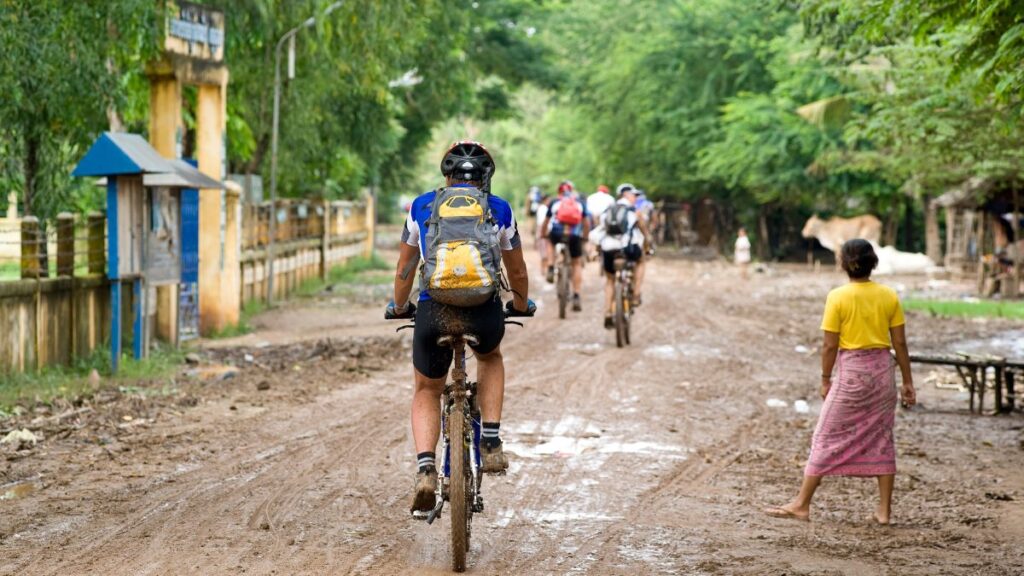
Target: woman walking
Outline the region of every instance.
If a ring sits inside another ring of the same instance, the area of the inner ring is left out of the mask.
[[[891,501],[896,469],[893,429],[897,396],[891,347],[902,374],[902,402],[908,407],[916,402],[906,342],[904,315],[897,295],[893,289],[870,281],[871,273],[879,261],[870,243],[860,238],[847,241],[841,248],[841,265],[850,278],[850,283],[829,292],[821,326],[823,333],[821,394],[824,402],[814,434],[801,488],[796,498],[784,506],[768,508],[764,512],[775,517],[809,520],[812,498],[823,476],[849,476],[874,477],[878,479],[880,499],[873,518],[880,524],[888,524],[891,516]]]

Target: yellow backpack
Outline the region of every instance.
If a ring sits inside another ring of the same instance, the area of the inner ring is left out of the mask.
[[[488,207],[488,195],[475,187],[449,187],[436,190],[425,239],[424,261],[421,267],[421,283],[433,300],[446,304],[465,307],[480,305],[495,297],[501,284],[501,259],[497,225]]]

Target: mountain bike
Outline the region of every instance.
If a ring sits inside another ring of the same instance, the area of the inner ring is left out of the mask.
[[[559,319],[565,319],[571,296],[572,278],[572,259],[567,244],[563,242],[559,242],[555,247],[556,255],[556,285],[559,307]]]
[[[414,512],[413,517],[431,524],[441,515],[446,500],[450,505],[450,534],[452,571],[465,572],[467,554],[469,547],[473,514],[483,512],[482,481],[480,444],[482,420],[477,395],[477,383],[469,381],[466,369],[466,347],[478,345],[478,336],[468,333],[454,333],[440,336],[437,341],[439,346],[452,348],[453,360],[449,381],[445,386],[441,398],[441,449],[443,464],[439,471],[436,504],[428,513]],[[507,319],[511,316],[528,316],[533,314],[510,314],[507,310],[505,324],[523,326],[521,322]],[[413,324],[402,325],[398,330],[413,328]]]
[[[635,262],[628,260],[621,252],[616,255],[614,262],[615,276],[613,303],[614,307],[614,319],[617,347],[622,347],[630,344],[630,329],[631,317],[633,313],[634,283]]]

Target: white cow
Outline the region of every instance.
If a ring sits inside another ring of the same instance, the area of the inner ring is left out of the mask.
[[[865,239],[872,244],[879,259],[876,273],[881,274],[908,273],[923,273],[935,267],[935,263],[924,254],[901,252],[890,246],[880,248],[881,221],[873,215],[864,215],[851,218],[831,218],[826,221],[814,214],[806,223],[802,233],[804,238],[817,238],[820,244],[835,254],[838,269],[840,262],[839,250],[846,241],[856,238]]]

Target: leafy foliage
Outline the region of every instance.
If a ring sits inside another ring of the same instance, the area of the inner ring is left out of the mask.
[[[69,168],[106,123],[108,112],[125,104],[120,71],[141,65],[155,50],[154,40],[158,14],[157,6],[149,0],[123,0],[116,2],[65,2],[58,0],[4,0],[0,5],[0,46],[4,47],[0,61],[0,149],[6,160],[0,163],[0,181],[6,181],[22,192],[24,212],[49,218],[73,202]]]

